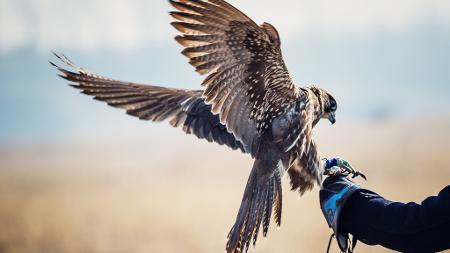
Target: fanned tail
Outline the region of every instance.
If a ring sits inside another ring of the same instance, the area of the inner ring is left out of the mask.
[[[263,228],[263,236],[265,237],[267,234],[272,214],[274,211],[274,219],[278,227],[281,223],[282,198],[281,179],[280,171],[278,167],[278,161],[265,160],[261,159],[256,159],[249,177],[241,204],[235,223],[229,233],[226,249],[227,253],[233,253],[247,251],[252,240],[255,246],[261,223]]]

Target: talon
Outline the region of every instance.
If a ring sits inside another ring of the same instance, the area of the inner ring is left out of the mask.
[[[352,165],[345,160],[340,158],[335,158],[331,159],[324,159],[324,164],[323,175],[332,176],[340,175],[347,176],[351,176],[353,178],[360,176],[365,180],[367,180],[366,176],[361,172],[353,168]]]
[[[343,160],[342,161],[342,165],[350,174],[354,174],[356,171],[347,161]]]
[[[367,181],[367,179],[365,175],[359,171],[356,170],[354,174],[353,172],[352,178],[354,178],[358,176],[362,177],[363,179]]]

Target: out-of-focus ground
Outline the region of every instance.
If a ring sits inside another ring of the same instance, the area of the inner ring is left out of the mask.
[[[233,223],[252,162],[250,158],[238,152],[185,135],[178,129],[160,130],[149,125],[149,135],[132,138],[116,138],[93,140],[82,139],[24,144],[2,144],[0,149],[0,253],[105,252],[223,252],[228,231]],[[450,182],[450,120],[424,120],[420,122],[375,122],[371,123],[339,122],[332,127],[322,122],[315,131],[322,155],[344,157],[368,176],[369,181],[360,183],[390,199],[401,201],[420,201],[427,196],[434,194]],[[297,193],[289,191],[288,181],[285,177],[283,184],[284,204],[281,230],[272,225],[267,239],[260,238],[253,252],[325,252],[330,232],[320,212],[317,189],[300,198]],[[388,252],[380,247],[370,247],[362,244],[357,245],[358,252]],[[332,252],[339,252],[333,243]]]

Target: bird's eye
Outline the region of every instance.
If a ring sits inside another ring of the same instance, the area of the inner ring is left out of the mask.
[[[337,108],[337,104],[335,100],[331,100],[330,103],[330,107],[331,111],[335,111]]]

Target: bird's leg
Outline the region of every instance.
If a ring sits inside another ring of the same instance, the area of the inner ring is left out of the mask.
[[[366,180],[367,180],[365,175],[361,172],[359,170],[355,170],[348,162],[340,158],[333,158],[331,159],[324,159],[323,168],[323,174],[329,176],[333,176],[340,175],[347,176],[351,175],[353,179],[354,178],[358,176],[360,176]]]

